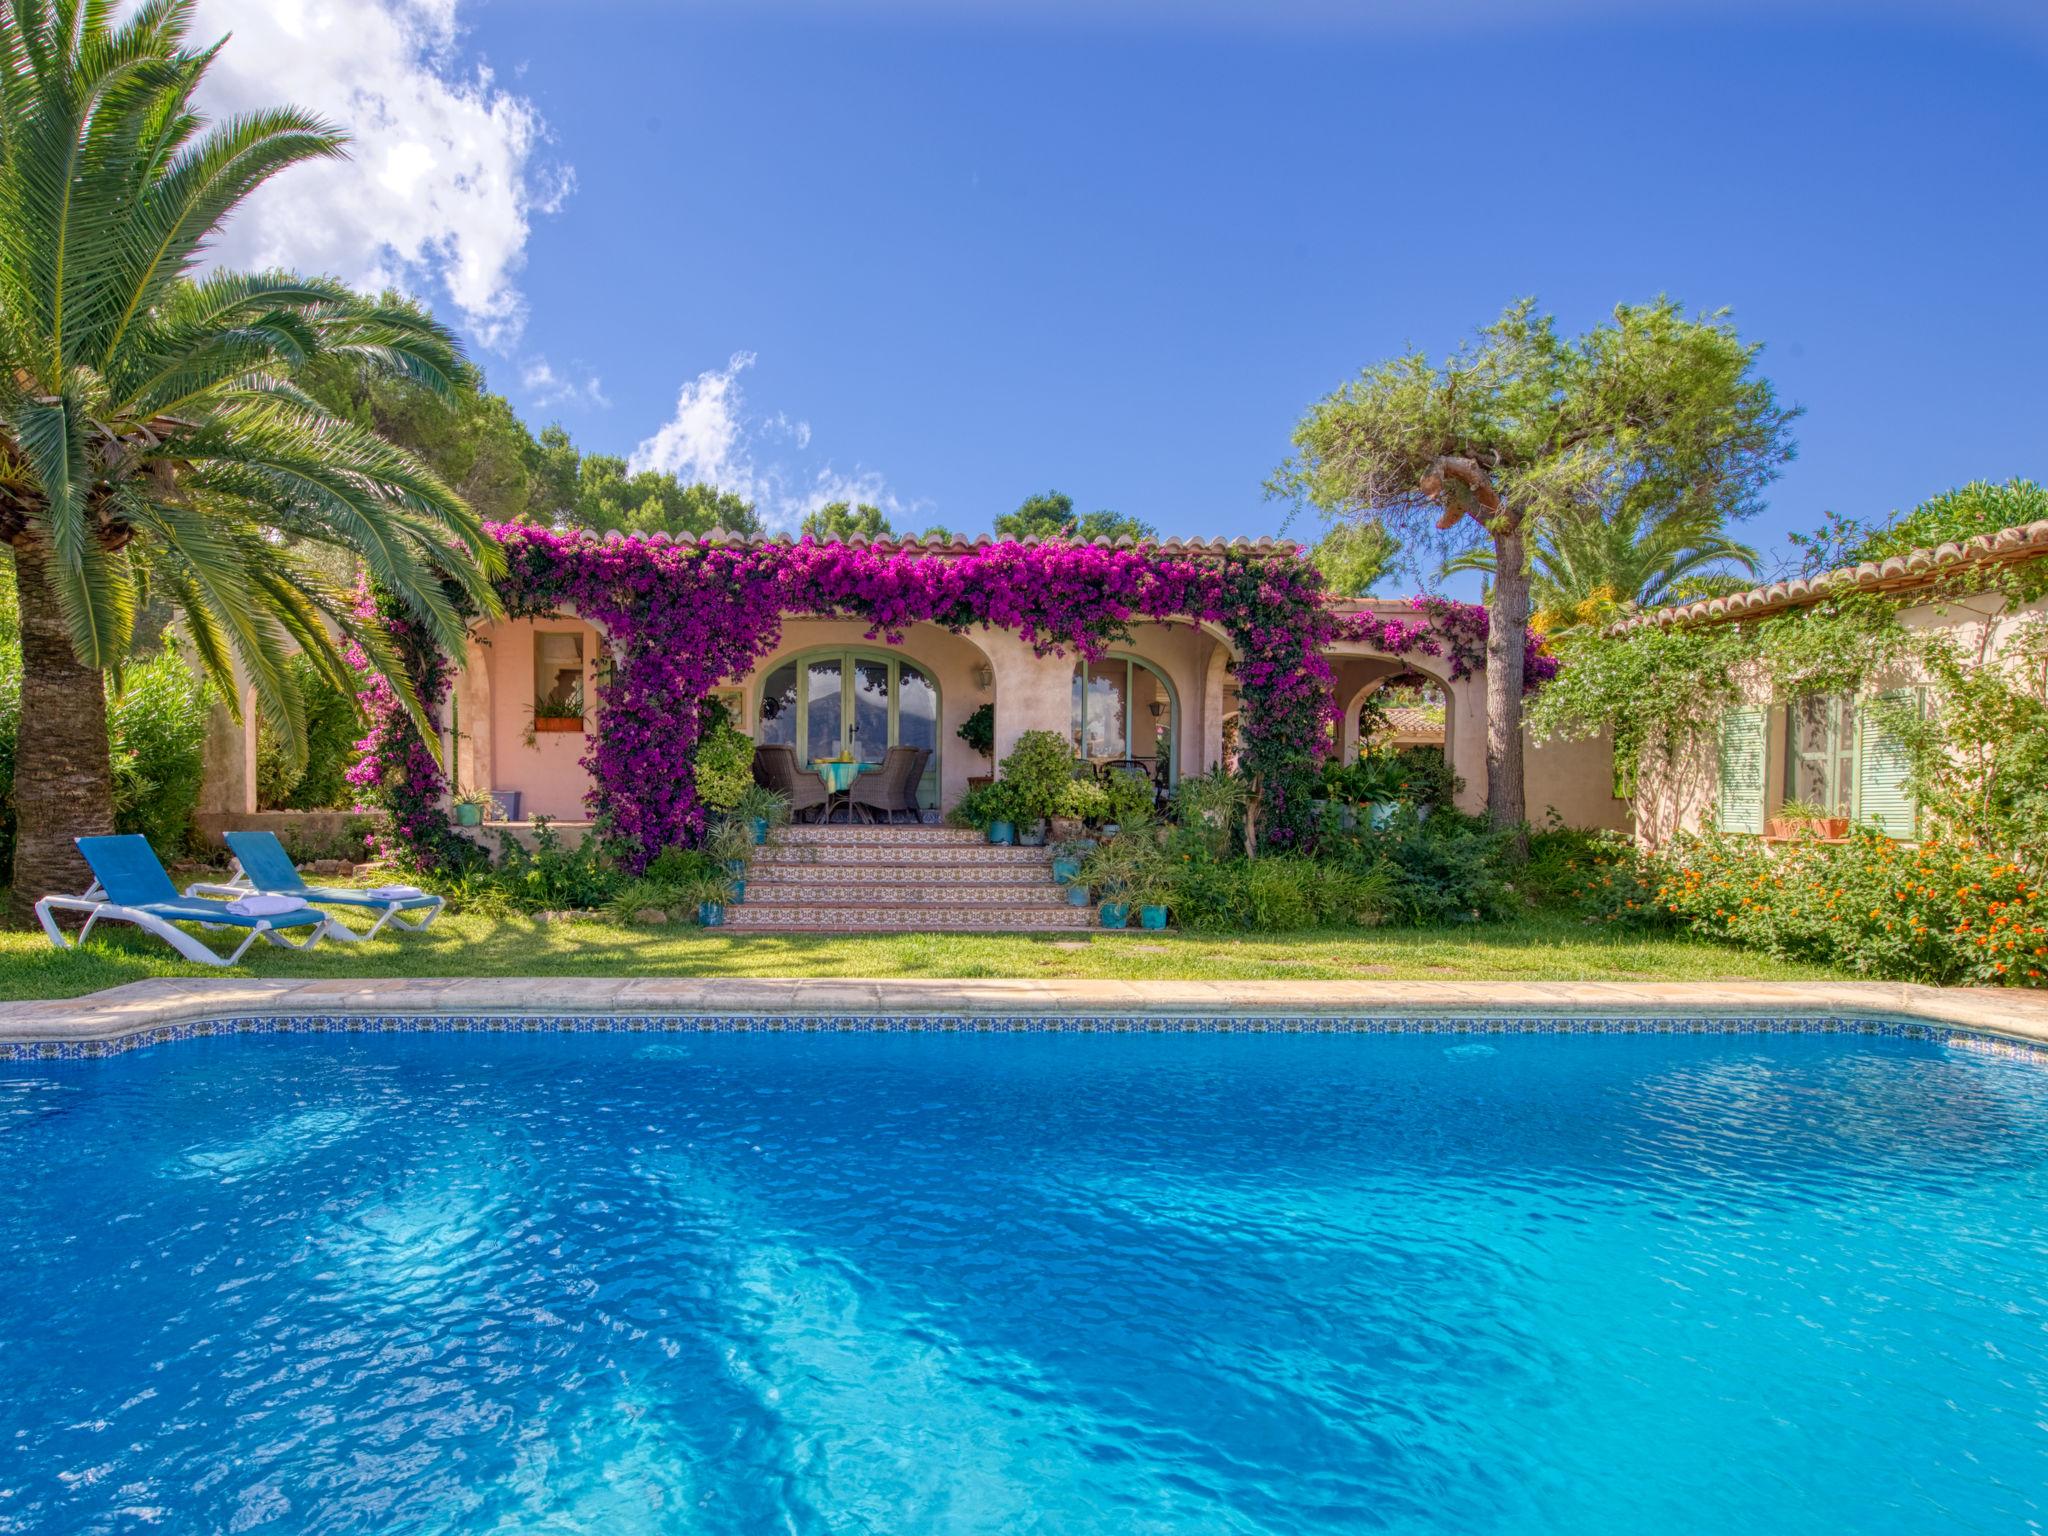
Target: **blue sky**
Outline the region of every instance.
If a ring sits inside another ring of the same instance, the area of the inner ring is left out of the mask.
[[[1054,487],[1185,534],[1277,533],[1288,510],[1260,494],[1303,407],[1369,362],[1415,345],[1440,354],[1518,295],[1533,294],[1572,329],[1663,291],[1696,308],[1729,307],[1785,399],[1803,406],[1799,454],[1750,536],[1770,546],[1830,508],[1871,517],[1969,478],[2048,473],[2048,26],[1999,7],[1496,5],[1417,7],[936,4],[357,0],[397,40],[328,54],[327,79],[279,73],[254,37],[243,90],[304,93],[405,72],[351,173],[376,180],[360,230],[319,230],[282,197],[238,237],[270,254],[400,277],[463,319],[492,378],[536,424],[559,418],[583,444],[736,484],[784,519],[834,493],[883,499],[902,523],[979,530],[1029,492]],[[254,0],[207,0],[243,41]],[[394,150],[389,123],[417,109],[425,128]],[[437,174],[434,158],[475,157],[474,175]],[[355,88],[314,106],[361,112]]]

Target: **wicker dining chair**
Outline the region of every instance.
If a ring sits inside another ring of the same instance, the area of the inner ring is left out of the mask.
[[[922,811],[918,797],[921,782],[931,755],[930,749],[902,746],[887,748],[881,768],[857,779],[849,789],[849,806],[882,813],[883,820],[892,822],[897,813],[907,813],[921,823]]]
[[[802,820],[806,811],[816,810],[822,815],[830,798],[818,774],[802,771],[793,748],[786,745],[766,744],[757,746],[753,763],[754,782],[789,798],[792,821]]]

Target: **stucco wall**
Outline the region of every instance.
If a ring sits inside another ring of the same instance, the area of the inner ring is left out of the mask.
[[[1713,824],[1718,804],[1718,743],[1711,735],[1667,755],[1653,747],[1644,754],[1635,809],[1637,837],[1655,847],[1680,831],[1701,832]],[[1918,635],[1943,634],[1970,656],[1995,662],[2005,654],[2028,622],[2048,617],[2048,598],[2009,610],[1996,594],[1983,594],[1937,603],[1927,603],[1900,610],[1899,624]],[[1763,666],[1751,663],[1737,675],[1741,702],[1766,708],[1766,806],[1773,810],[1785,799],[1786,713]],[[1914,686],[1924,680],[1918,666],[1910,666],[1871,681],[1871,692]]]
[[[457,777],[463,787],[521,791],[523,819],[539,815],[568,820],[587,819],[584,795],[590,781],[580,762],[590,743],[584,732],[536,734],[527,741],[535,697],[535,635],[541,631],[577,633],[583,638],[586,702],[596,698],[590,680],[596,659],[599,635],[595,627],[571,616],[553,619],[505,621],[481,628],[454,692],[455,707],[449,724],[455,733]],[[586,711],[586,729],[596,727],[597,711]]]

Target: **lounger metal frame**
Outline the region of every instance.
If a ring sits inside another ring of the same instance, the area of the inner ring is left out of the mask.
[[[382,903],[382,913],[368,931],[355,931],[331,913],[326,914],[331,936],[343,942],[364,942],[375,937],[388,924],[401,931],[415,933],[424,931],[444,909],[444,898],[432,896],[432,906],[412,906],[411,910],[423,911],[425,915],[415,921],[400,915],[418,898],[406,898]],[[220,896],[236,899],[252,894],[271,894],[299,896],[313,906],[320,906],[323,899],[320,895],[283,890],[266,892],[250,878],[238,859],[231,859],[231,879],[226,883],[195,883],[185,889],[186,896]],[[367,911],[379,910],[367,899],[356,902],[329,902],[333,905]]]
[[[182,956],[198,963],[225,967],[235,965],[259,938],[279,947],[298,950],[311,949],[323,935],[341,926],[323,912],[321,923],[314,925],[294,924],[291,928],[305,928],[308,936],[300,942],[286,936],[292,929],[274,929],[267,919],[257,918],[249,925],[246,938],[230,955],[224,956],[176,926],[177,921],[191,922],[209,930],[245,926],[237,922],[211,922],[193,916],[166,917],[142,908],[130,908],[108,900],[100,883],[96,880],[82,896],[46,896],[35,903],[34,910],[45,933],[58,949],[69,949],[83,942],[100,919],[129,923],[166,941]],[[75,940],[66,941],[53,916],[58,911],[84,912],[89,916]],[[242,889],[235,897],[250,894]]]

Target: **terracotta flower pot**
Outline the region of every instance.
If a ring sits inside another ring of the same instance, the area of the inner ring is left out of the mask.
[[[584,729],[584,721],[580,718],[536,717],[533,723],[536,733],[581,733]]]

